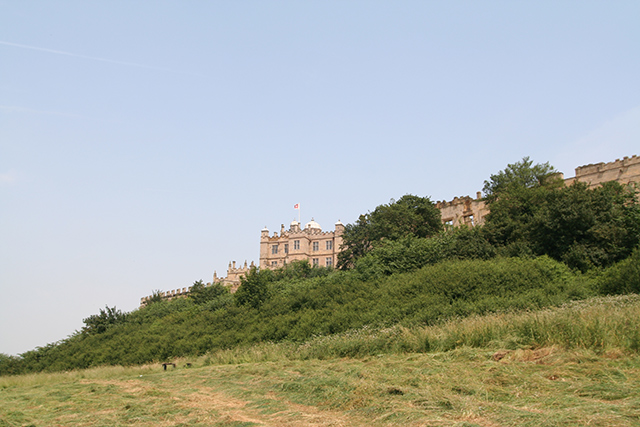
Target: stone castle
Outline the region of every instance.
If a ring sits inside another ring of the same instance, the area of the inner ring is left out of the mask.
[[[260,246],[260,268],[276,268],[284,266],[291,261],[308,260],[314,266],[333,267],[337,262],[337,258],[342,242],[342,234],[345,226],[339,221],[335,224],[335,230],[323,232],[321,226],[312,219],[304,228],[300,228],[300,223],[294,220],[287,231],[282,224],[280,234],[274,232],[273,236],[269,236],[269,231],[266,227],[261,231]]]
[[[302,229],[299,222],[294,220],[287,231],[282,224],[280,233],[274,232],[271,237],[266,227],[261,230],[259,268],[280,268],[292,261],[307,260],[314,266],[330,267],[336,265],[342,242],[342,235],[345,227],[339,220],[335,225],[334,231],[323,231],[319,224],[312,219]],[[640,156],[635,155],[607,163],[599,163],[582,166],[575,169],[575,177],[567,178],[560,174],[567,186],[577,181],[587,183],[591,189],[609,181],[616,181],[622,184],[640,183]],[[435,205],[440,211],[443,224],[447,227],[472,226],[481,225],[489,211],[481,196],[481,192],[477,192],[475,199],[469,196],[457,197],[450,201],[437,201]],[[229,263],[226,277],[219,278],[215,271],[212,283],[219,283],[229,287],[233,293],[240,284],[240,278],[256,265],[252,262],[249,266],[245,260],[243,267],[236,267],[236,261]],[[188,287],[160,293],[163,299],[187,296],[189,291]],[[151,296],[141,298],[141,306],[145,305]]]

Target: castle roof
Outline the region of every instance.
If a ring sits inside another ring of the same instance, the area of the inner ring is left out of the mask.
[[[309,222],[305,225],[305,229],[316,229],[321,230],[321,226],[312,218],[310,222]]]

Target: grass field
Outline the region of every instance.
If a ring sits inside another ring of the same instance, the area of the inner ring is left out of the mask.
[[[164,371],[159,364],[139,367],[107,367],[63,373],[0,377],[0,426],[411,426],[640,426],[640,358],[629,335],[638,330],[640,300],[635,296],[596,300],[545,311],[464,319],[435,327],[392,333],[388,331],[355,332],[330,339],[322,337],[305,344],[262,345],[230,352],[219,352],[198,359],[177,361],[178,368]],[[430,351],[416,353],[409,343],[426,339],[433,343]],[[397,341],[394,346],[373,345],[392,336]],[[356,349],[350,357],[334,356],[344,349]],[[437,346],[448,347],[453,339],[457,346],[443,351]],[[526,343],[525,335],[538,340],[537,344]],[[375,355],[376,348],[388,349]]]

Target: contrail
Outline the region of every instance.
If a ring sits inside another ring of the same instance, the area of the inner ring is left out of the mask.
[[[14,43],[4,41],[0,41],[0,44],[3,45],[46,52],[56,54],[104,62],[115,64],[130,66],[149,69],[174,73],[185,74],[197,76],[201,76],[199,74],[181,71],[135,63],[120,61],[97,57],[82,55],[69,52],[45,48]]]

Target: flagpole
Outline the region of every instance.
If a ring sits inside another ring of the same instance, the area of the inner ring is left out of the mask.
[[[298,222],[300,225],[300,205],[301,204],[297,203],[294,205],[294,209],[298,210]]]

